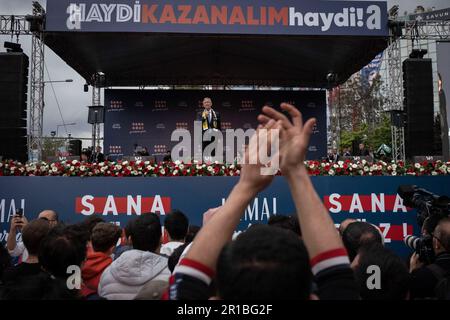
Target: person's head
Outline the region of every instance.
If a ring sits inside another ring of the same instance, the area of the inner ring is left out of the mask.
[[[91,240],[93,249],[97,252],[102,252],[111,255],[117,243],[121,236],[121,229],[117,225],[110,223],[104,222],[100,222],[93,228],[91,236]]]
[[[357,220],[352,218],[348,218],[346,219],[340,223],[339,228],[339,232],[341,236],[342,236],[345,230],[348,226],[349,225],[354,222],[357,222]]]
[[[410,279],[409,273],[405,263],[396,254],[379,244],[373,244],[362,248],[355,260],[356,262],[353,267],[355,278],[359,286],[362,300],[404,300],[408,298]]]
[[[59,221],[59,217],[56,211],[47,209],[39,213],[38,218],[41,219],[45,219],[50,223],[50,227],[53,227],[57,225]]]
[[[99,216],[96,215],[92,215],[83,220],[82,224],[85,229],[88,232],[89,240],[92,236],[92,232],[96,225],[100,223],[105,222],[105,220]]]
[[[300,239],[290,231],[264,225],[252,228],[240,234],[236,240],[226,245],[221,251],[217,265],[217,286],[219,298],[228,299],[260,299],[265,300],[274,299],[308,299],[310,295],[312,277],[307,250]]]
[[[96,151],[97,153],[101,153],[102,149],[102,147],[100,146],[96,146]]]
[[[38,256],[40,264],[45,271],[57,278],[66,278],[71,275],[68,272],[68,266],[76,266],[80,267],[85,259],[86,255],[86,243],[80,235],[74,228],[65,227],[61,226],[57,226],[49,231],[48,235],[42,240]]]
[[[185,243],[189,244],[190,243],[192,242],[197,234],[200,230],[200,227],[195,225],[189,225],[187,233],[185,239]]]
[[[359,145],[359,149],[361,150],[365,149],[365,144],[364,143],[360,143]]]
[[[268,221],[268,225],[270,226],[277,227],[288,230],[292,231],[296,234],[301,237],[301,233],[300,226],[297,216],[272,215],[269,219]]]
[[[84,161],[85,162],[89,160],[89,156],[87,152],[82,152],[81,155],[81,161]]]
[[[164,226],[168,234],[171,241],[181,241],[183,242],[186,236],[188,229],[189,221],[185,214],[178,210],[174,210],[165,217]]]
[[[45,219],[36,219],[38,220],[33,220],[28,223],[23,229],[22,234],[22,238],[24,245],[28,252],[30,256],[38,256],[39,248],[43,239],[45,238],[50,230],[50,223]]]
[[[450,253],[450,218],[445,218],[441,220],[440,220],[433,233],[433,247],[435,254],[439,254],[445,252]]]
[[[125,237],[125,241],[124,245],[130,245],[131,247],[131,238],[132,228],[135,221],[135,219],[130,219],[132,220],[129,220],[124,228],[123,233],[124,231]]]
[[[156,252],[158,251],[161,243],[161,225],[159,217],[153,213],[148,213],[150,214],[141,215],[134,221],[130,238],[130,241],[134,249],[145,251]]]
[[[351,261],[356,257],[358,251],[361,247],[375,243],[382,245],[384,241],[380,232],[376,227],[369,223],[365,222],[361,222],[357,221],[349,224],[344,231],[342,235],[342,239]]]
[[[212,108],[212,102],[211,98],[207,97],[206,96],[203,100],[203,107],[208,110]]]

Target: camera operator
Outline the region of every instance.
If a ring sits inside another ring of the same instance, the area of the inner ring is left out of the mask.
[[[410,261],[411,285],[411,299],[424,298],[437,298],[436,289],[442,289],[443,284],[447,287],[442,290],[448,290],[450,281],[450,218],[447,217],[440,220],[437,225],[431,233],[432,241],[432,247],[435,257],[433,263],[426,265],[419,260],[419,255],[416,253],[413,254]],[[448,297],[449,292],[444,292]]]

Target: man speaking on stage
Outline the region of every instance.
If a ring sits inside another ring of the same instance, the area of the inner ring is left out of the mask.
[[[221,130],[220,113],[212,109],[212,101],[210,97],[205,97],[202,102],[204,109],[203,111],[197,114],[197,121],[201,121],[202,125],[202,138],[204,134],[210,130]],[[214,141],[214,137],[211,141],[202,141],[202,154],[207,146]],[[211,156],[215,156],[215,148],[211,155]]]

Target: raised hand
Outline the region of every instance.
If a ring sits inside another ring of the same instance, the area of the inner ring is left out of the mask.
[[[263,114],[258,116],[258,121],[262,124],[267,124],[271,120],[276,121],[276,127],[281,128],[280,133],[280,142],[279,146],[280,160],[280,167],[283,174],[290,171],[302,167],[305,159],[311,133],[316,122],[315,118],[310,119],[303,125],[302,113],[292,105],[286,103],[282,103],[281,108],[289,113],[292,119],[292,122],[282,113],[268,106],[262,107]]]

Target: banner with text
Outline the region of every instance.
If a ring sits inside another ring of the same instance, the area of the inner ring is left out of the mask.
[[[115,222],[123,227],[131,219],[137,215],[152,212],[159,214],[163,220],[165,215],[173,209],[180,209],[187,215],[192,225],[202,225],[202,214],[210,208],[216,207],[222,204],[237,181],[239,177],[185,177],[163,178],[95,178],[39,177],[0,177],[0,241],[6,241],[11,218],[17,208],[23,208],[24,214],[29,220],[37,217],[38,213],[45,209],[55,209],[65,223],[74,223],[92,215],[98,215],[110,222]],[[397,194],[398,185],[413,184],[426,189],[438,195],[450,195],[450,177],[312,177],[313,184],[337,226],[345,219],[350,217],[367,221],[380,227],[385,237],[386,245],[402,255],[406,255],[409,251],[403,243],[403,238],[410,234],[418,235],[420,231],[416,222],[416,211],[404,206],[402,200]],[[272,184],[251,201],[244,213],[238,228],[243,231],[252,224],[265,223],[272,214],[293,214],[295,209],[287,183],[283,177],[276,177]]]
[[[386,1],[328,1],[306,0],[301,1],[287,0],[263,0],[259,1],[245,0],[153,0],[80,0],[47,0],[46,31],[97,32],[141,32],[166,33],[247,34],[302,35],[388,36],[387,9]]]
[[[203,110],[202,101],[205,96],[212,98],[213,109],[219,113],[223,137],[222,143],[225,161],[227,152],[233,154],[231,158],[235,158],[242,147],[233,142],[234,147],[229,145],[232,141],[226,139],[226,130],[246,129],[256,129],[258,123],[256,118],[265,104],[279,108],[280,102],[288,102],[296,106],[303,114],[304,121],[314,116],[317,120],[309,146],[308,159],[319,159],[326,156],[326,91],[257,91],[235,90],[210,90],[206,91],[188,90],[119,90],[105,90],[104,152],[115,159],[125,156],[133,155],[136,145],[147,149],[150,156],[155,156],[159,161],[181,141],[171,141],[172,132],[177,129],[187,129],[191,135],[192,155],[199,150],[194,150],[196,141],[202,139],[201,134],[195,135],[194,124],[198,113]]]

